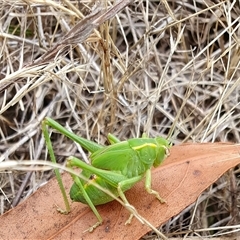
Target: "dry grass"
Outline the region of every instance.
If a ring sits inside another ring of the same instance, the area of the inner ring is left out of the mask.
[[[44,139],[41,133],[40,123],[47,115],[64,125],[68,124],[75,133],[103,144],[106,142],[106,135],[109,131],[122,139],[139,136],[145,131],[151,136],[159,135],[171,138],[175,144],[186,142],[208,142],[223,141],[240,142],[239,127],[239,102],[240,78],[239,63],[240,7],[238,1],[161,1],[131,1],[130,5],[117,14],[112,14],[111,19],[103,23],[97,19],[100,26],[91,32],[80,30],[80,34],[69,35],[68,31],[94,8],[94,1],[50,1],[33,0],[19,1],[0,1],[1,14],[0,34],[1,38],[0,109],[0,160],[46,159]],[[182,236],[190,229],[207,229],[195,234],[210,236],[232,231],[234,228],[212,230],[209,228],[239,224],[239,180],[237,168],[223,177],[199,198],[198,202],[168,222],[162,229],[165,234],[177,232]],[[6,172],[1,174],[0,188],[1,214],[27,197],[51,176],[42,173]],[[78,155],[76,146],[62,136],[54,133],[53,142],[59,162],[64,161],[65,157],[71,155]],[[92,11],[102,11],[103,16],[107,5],[114,4],[104,2]],[[86,26],[92,26],[92,19]]]

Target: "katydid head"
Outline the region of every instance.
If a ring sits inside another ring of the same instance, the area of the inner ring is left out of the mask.
[[[161,137],[160,137],[153,138],[148,138],[130,139],[127,141],[132,152],[131,161],[128,161],[133,164],[134,168],[132,167],[132,169],[137,169],[138,170],[134,172],[132,171],[130,172],[133,176],[135,172],[139,175],[145,172],[145,171],[153,166],[155,167],[159,166],[162,162],[169,154],[169,149],[171,145],[169,141]],[[129,174],[129,168],[131,169],[131,167],[128,167],[127,168]],[[137,162],[138,165],[136,165],[136,160]]]
[[[159,166],[166,157],[170,155],[169,148],[171,147],[171,143],[167,140],[161,137],[157,137],[155,138],[156,144],[156,158],[153,164],[154,168],[155,167]]]

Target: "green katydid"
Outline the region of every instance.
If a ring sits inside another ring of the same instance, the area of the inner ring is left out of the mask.
[[[159,195],[159,193],[151,189],[151,166],[158,167],[169,153],[169,149],[171,145],[169,141],[161,137],[151,138],[147,138],[144,134],[142,138],[135,138],[125,141],[121,141],[111,134],[108,135],[108,139],[111,145],[107,146],[103,146],[74,134],[55,121],[46,117],[42,124],[43,133],[45,138],[50,157],[53,162],[57,162],[56,161],[47,127],[51,127],[82,146],[85,149],[90,152],[91,165],[88,164],[75,157],[69,157],[67,160],[67,167],[77,167],[82,169],[81,175],[83,178],[72,175],[74,183],[70,191],[70,196],[73,201],[81,202],[85,204],[88,204],[98,219],[98,222],[88,229],[92,231],[102,223],[102,219],[95,206],[112,201],[114,198],[96,187],[96,184],[103,188],[108,190],[117,197],[120,197],[125,204],[132,207],[126,198],[124,192],[132,187],[136,183],[140,181],[144,176],[146,177],[145,186],[147,192],[154,195],[162,204],[164,201]],[[55,172],[66,206],[67,212],[69,212],[70,208],[58,169],[56,169]]]

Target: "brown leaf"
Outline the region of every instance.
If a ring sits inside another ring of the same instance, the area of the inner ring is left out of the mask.
[[[124,224],[129,216],[129,212],[116,201],[97,207],[98,210],[105,222],[92,233],[83,233],[88,227],[96,223],[97,219],[88,206],[78,203],[72,203],[72,212],[68,215],[61,215],[56,210],[55,204],[59,206],[63,206],[61,194],[55,179],[53,179],[24,202],[12,210],[3,215],[0,219],[1,232],[0,237],[2,239],[43,239],[138,239],[150,230],[147,226],[142,225],[139,221],[133,218],[132,223],[126,226]],[[152,179],[152,187],[168,202],[165,204],[161,204],[152,196],[146,193],[144,189],[144,183],[143,180],[125,194],[130,202],[135,206],[139,213],[155,226],[159,226],[178,213],[195,201],[200,194],[210,185],[218,179],[224,172],[240,163],[239,150],[239,145],[210,143],[208,144],[189,144],[172,147],[170,157],[165,161],[163,165],[153,170]],[[68,174],[64,174],[64,182],[70,187],[72,181]]]

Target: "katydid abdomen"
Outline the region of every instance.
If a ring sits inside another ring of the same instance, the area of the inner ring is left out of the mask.
[[[96,186],[92,185],[93,182],[99,185],[104,189],[110,192],[116,196],[114,197],[119,197],[119,193],[118,192],[117,187],[110,184],[102,178],[83,169],[82,174],[83,176],[89,179],[88,181],[84,181],[84,180],[79,178],[84,189],[91,198],[92,203],[96,206],[99,205],[107,203],[115,199],[106,193],[96,187]],[[70,196],[72,200],[76,202],[80,202],[86,204],[88,204],[85,198],[81,189],[78,184],[74,182],[70,190]],[[132,187],[137,181],[135,182],[123,189],[123,193],[124,192]],[[142,180],[141,179],[140,177],[138,181]]]

